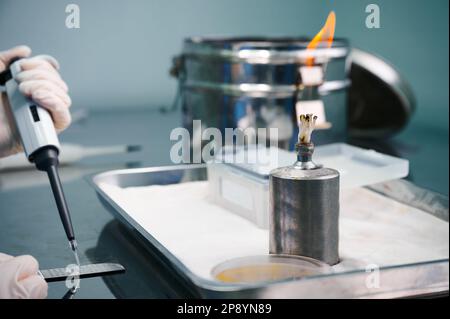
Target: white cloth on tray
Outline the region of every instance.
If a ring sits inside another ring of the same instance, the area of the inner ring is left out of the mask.
[[[156,185],[141,187],[122,188],[104,183],[99,186],[107,194],[142,227],[155,238],[196,275],[208,279],[212,279],[211,272],[214,266],[224,261],[238,257],[267,254],[269,245],[268,240],[268,230],[260,229],[249,221],[213,203],[208,196],[208,181],[201,181],[162,186]],[[449,228],[448,223],[419,210],[397,202],[363,188],[342,191],[341,196],[340,227],[340,255],[342,262],[334,267],[337,271],[343,271],[364,268],[370,264],[381,266],[406,264],[448,258],[449,252]]]

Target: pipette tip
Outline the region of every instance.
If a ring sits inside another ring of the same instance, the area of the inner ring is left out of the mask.
[[[71,240],[70,239],[69,243],[72,250],[72,251],[76,251],[77,247],[77,243],[75,239]]]

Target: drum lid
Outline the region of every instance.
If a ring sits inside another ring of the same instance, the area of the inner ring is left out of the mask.
[[[351,86],[349,93],[348,117],[349,133],[350,137],[363,138],[384,138],[392,136],[406,126],[415,109],[416,101],[411,88],[407,82],[393,66],[382,58],[358,49],[352,49],[350,56],[351,66],[350,70]]]

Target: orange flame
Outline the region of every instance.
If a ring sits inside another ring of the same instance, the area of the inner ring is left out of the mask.
[[[329,14],[324,26],[316,35],[307,46],[307,52],[314,51],[321,43],[325,43],[326,48],[330,48],[333,42],[334,35],[335,31],[336,17],[335,13],[332,10]],[[306,65],[311,67],[314,63],[314,56],[309,56],[306,60]]]

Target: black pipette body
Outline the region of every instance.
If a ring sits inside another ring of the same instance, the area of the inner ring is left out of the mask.
[[[69,211],[59,176],[58,171],[58,151],[53,147],[49,146],[38,149],[30,156],[30,160],[35,163],[37,169],[43,171],[47,172],[50,183],[57,207],[64,229],[72,250],[75,251],[77,247],[71,219]]]

